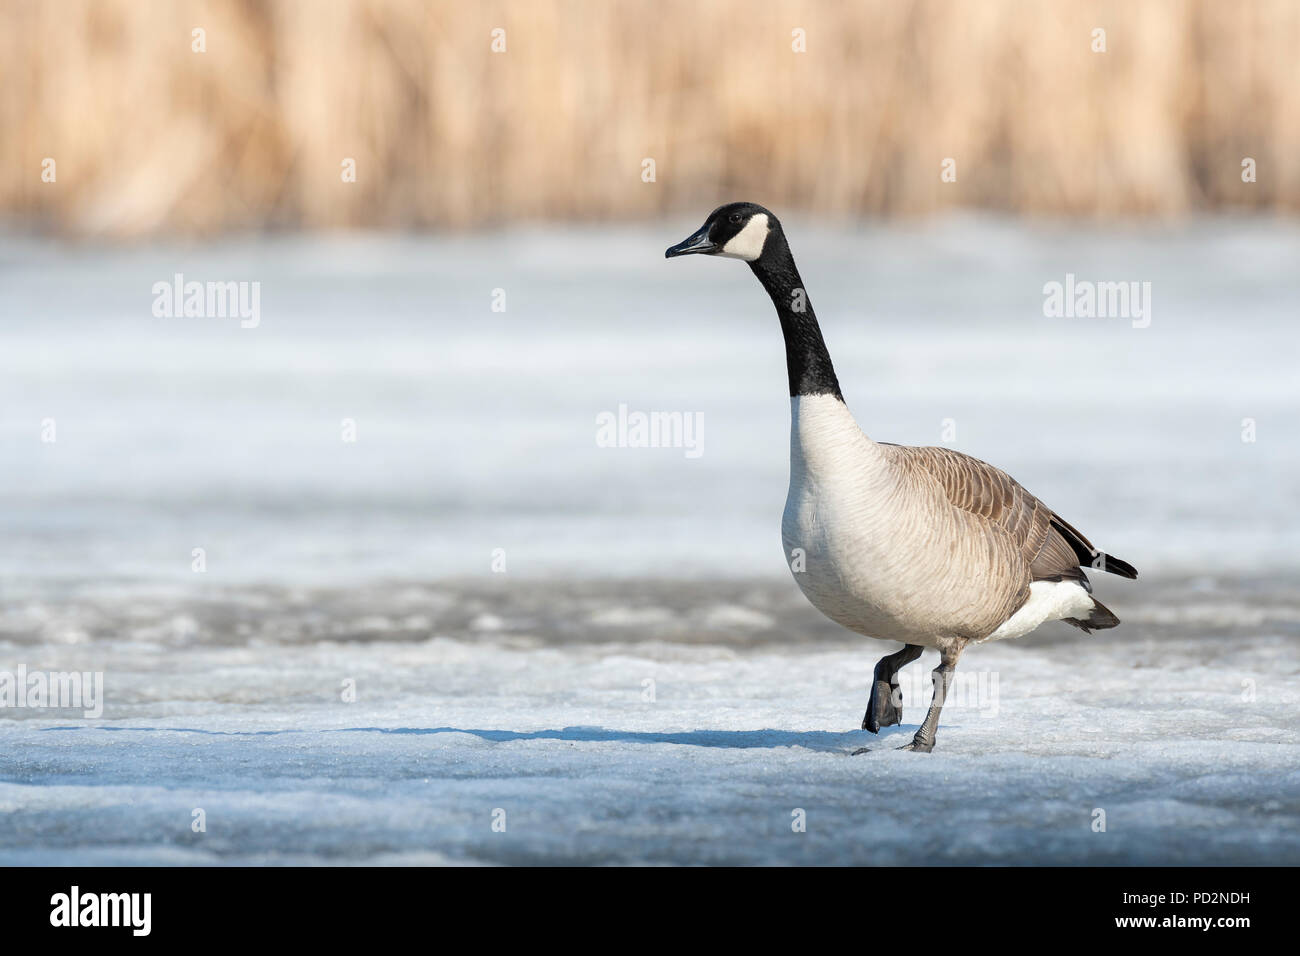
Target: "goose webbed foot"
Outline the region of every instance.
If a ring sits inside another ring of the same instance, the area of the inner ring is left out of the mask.
[[[922,740],[919,735],[906,745],[895,748],[896,750],[920,753],[932,753],[934,746],[934,740]],[[849,756],[856,756],[869,753],[884,748],[877,748],[861,747],[851,752]]]
[[[874,680],[870,700],[862,722],[861,728],[877,734],[881,728],[901,723],[902,714],[901,703],[901,691],[897,679],[898,670],[921,655],[923,649],[917,645],[905,645],[903,649],[881,659],[874,669]]]
[[[917,738],[905,745],[896,749],[904,751],[923,753],[932,753],[934,745],[934,740],[920,740],[919,733]]]
[[[869,703],[861,727],[873,733],[878,733],[881,728],[900,724],[902,715],[901,708],[896,702],[901,696],[898,685],[878,679],[874,681]]]

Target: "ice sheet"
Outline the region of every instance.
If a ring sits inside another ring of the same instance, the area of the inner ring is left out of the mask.
[[[737,262],[661,258],[696,222],[618,229],[526,230],[461,237],[239,239],[212,245],[104,248],[0,239],[0,669],[103,671],[106,699],[101,720],[45,710],[0,710],[0,861],[46,863],[431,862],[1300,863],[1300,587],[1300,380],[1294,375],[1300,227],[1230,219],[1137,231],[959,219],[908,227],[786,225],[850,404],[867,433],[886,441],[948,445],[1001,465],[1105,549],[1140,567],[1139,582],[1097,581],[1099,594],[1125,624],[1091,639],[1058,624],[1025,641],[973,649],[959,668],[966,703],[949,702],[932,756],[895,752],[923,715],[932,655],[905,671],[905,723],[876,739],[859,729],[874,660],[893,648],[850,636],[809,608],[788,578],[777,533],[788,470],[788,405],[779,328],[750,272]],[[180,273],[193,280],[261,282],[261,323],[154,317],[152,285]],[[1152,283],[1152,323],[1044,317],[1043,285],[1066,277]],[[700,415],[703,450],[598,447],[596,417],[619,407]],[[195,808],[206,811],[207,832],[190,830]],[[357,442],[342,442],[343,419],[356,422]]]
[[[487,573],[499,548],[512,575],[744,576],[782,572],[778,527],[788,476],[789,411],[781,336],[771,306],[743,263],[701,257],[664,261],[663,249],[695,226],[684,222],[622,230],[524,230],[459,239],[417,237],[243,240],[211,245],[112,249],[0,243],[0,511],[3,578],[190,578],[193,548],[206,549],[208,575],[228,581],[410,579]],[[1282,222],[1218,221],[1138,232],[960,219],[907,228],[832,229],[793,221],[787,229],[852,410],[873,438],[911,444],[945,444],[1002,466],[1100,545],[1145,570],[1300,568],[1300,381],[1295,374],[1300,227]],[[190,280],[261,282],[261,324],[244,330],[231,318],[154,318],[152,285],[180,273]],[[1082,280],[1151,282],[1151,320],[1045,318],[1043,286],[1070,273]],[[598,414],[631,410],[691,413],[703,421],[698,459],[677,448],[605,448],[596,443]],[[45,420],[55,422],[57,443],[40,441]],[[355,421],[357,441],[342,441],[342,420]],[[506,312],[492,312],[493,290],[504,290]],[[1254,421],[1255,442],[1243,442],[1243,419]]]
[[[875,737],[858,728],[876,659],[893,646],[847,636],[806,606],[790,582],[503,584],[494,593],[473,585],[393,585],[356,591],[136,597],[128,611],[91,593],[58,602],[65,619],[48,614],[47,597],[27,594],[5,621],[0,664],[17,659],[48,670],[95,669],[105,674],[107,704],[101,720],[45,711],[10,712],[0,762],[0,861],[7,863],[1080,863],[1131,864],[1300,863],[1299,606],[1275,587],[1204,578],[1194,583],[1115,585],[1105,591],[1126,624],[1091,637],[1056,624],[1025,640],[977,647],[964,656],[930,756],[897,751],[923,717],[933,653],[904,671],[904,723]],[[206,833],[190,830],[198,808],[206,812]],[[355,681],[357,701],[343,702],[347,680]],[[493,831],[497,810],[505,811],[505,832]],[[490,622],[476,609],[486,603],[498,609]],[[791,829],[802,809],[807,831]],[[1257,614],[1242,615],[1243,594]]]

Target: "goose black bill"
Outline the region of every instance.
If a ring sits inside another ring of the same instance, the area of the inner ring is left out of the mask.
[[[671,258],[691,254],[706,254],[718,251],[718,247],[709,239],[709,223],[707,223],[690,236],[681,242],[668,248],[665,252],[665,258]]]

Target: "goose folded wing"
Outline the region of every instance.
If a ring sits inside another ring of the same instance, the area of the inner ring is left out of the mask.
[[[1136,576],[1130,565],[1097,551],[1081,534],[1002,470],[970,456],[947,448],[887,445],[897,463],[921,479],[935,482],[952,505],[981,519],[989,533],[1006,537],[1023,560],[1031,580],[1077,580],[1091,591],[1082,568],[1094,566],[1126,576]]]

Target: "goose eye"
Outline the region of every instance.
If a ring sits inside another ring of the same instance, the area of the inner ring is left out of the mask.
[[[729,218],[731,223],[735,224],[739,224],[742,220],[741,214],[737,213],[732,213]]]

